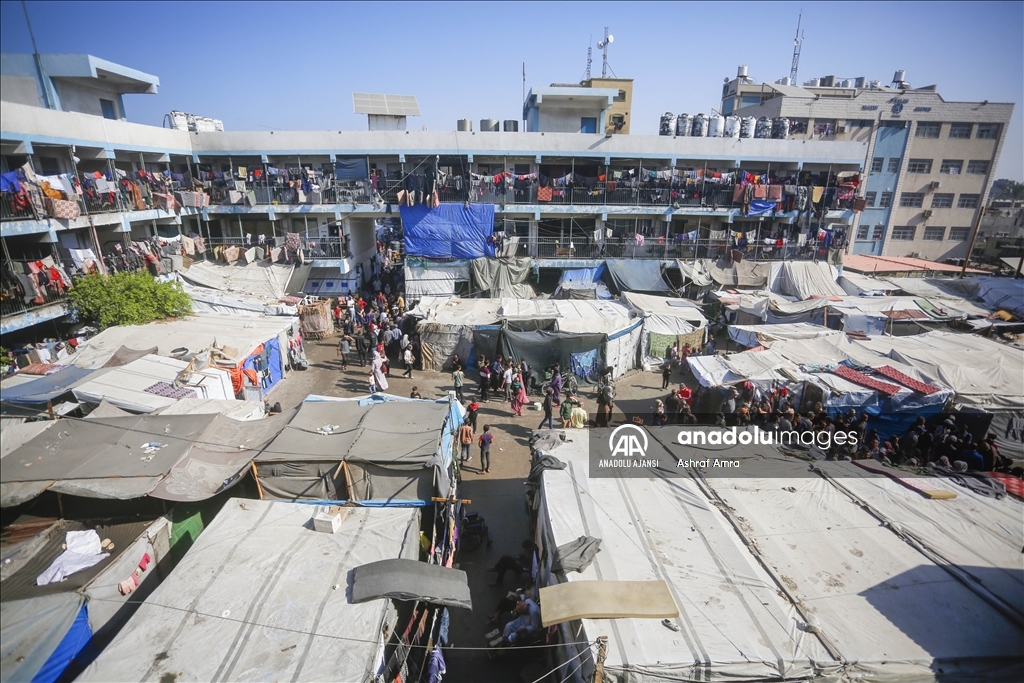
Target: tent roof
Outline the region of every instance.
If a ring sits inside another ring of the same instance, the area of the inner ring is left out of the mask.
[[[76,592],[65,592],[36,598],[3,602],[0,608],[0,632],[4,644],[1,664],[3,681],[32,681],[48,661],[72,626],[85,602],[85,596]]]
[[[777,261],[770,263],[767,284],[768,289],[775,293],[792,296],[799,300],[805,300],[814,296],[843,296],[847,293],[835,282],[839,272],[825,261]]]
[[[80,368],[98,368],[103,366],[121,346],[126,346],[131,349],[150,349],[155,347],[157,355],[168,356],[175,349],[184,347],[193,352],[200,352],[216,342],[218,346],[232,347],[238,351],[237,360],[241,361],[262,344],[298,324],[297,318],[279,316],[273,317],[260,317],[226,314],[205,314],[136,326],[117,326],[108,328],[83,344],[65,361]]]
[[[185,281],[197,286],[226,293],[231,293],[233,298],[261,303],[276,302],[287,293],[287,285],[294,270],[294,265],[276,264],[258,262],[247,264],[237,263],[233,265],[222,264],[205,261],[196,261],[188,269],[178,272]]]
[[[310,522],[320,506],[231,498],[174,569],[77,681],[141,680],[174,677],[180,680],[250,679],[309,681],[372,679],[374,673],[387,606],[384,600],[352,605],[346,596],[346,576],[357,566],[384,559],[415,558],[418,554],[418,510],[389,508],[343,508],[341,527],[335,535],[313,531]]]
[[[867,477],[850,463],[817,463],[829,477],[808,472],[807,463],[760,445],[753,454],[764,466],[757,478],[749,476],[589,478],[588,438],[571,434],[547,452],[567,463],[567,469],[544,471],[541,513],[554,546],[587,534],[602,539],[601,550],[585,572],[566,574],[564,581],[666,580],[682,616],[675,623],[684,637],[653,619],[583,620],[582,641],[608,635],[606,668],[620,677],[629,668],[637,681],[687,680],[694,661],[702,662],[712,678],[794,678],[870,671],[879,677],[932,676],[937,667],[996,671],[1017,654],[1024,629],[1008,613],[1024,614],[1019,554],[1024,532],[1019,523],[1024,503],[1011,497],[997,501],[937,479],[934,486],[956,488],[957,498],[941,507],[885,477]],[[655,432],[647,457],[671,459]],[[709,453],[677,445],[669,448],[678,457],[708,457]],[[970,574],[970,588],[953,576],[956,571]],[[728,500],[729,516],[721,514],[719,500]],[[803,624],[806,613],[813,619],[814,632]],[[728,615],[729,629],[721,629],[722,615]],[[990,603],[974,590],[995,596]]]
[[[282,432],[257,458],[258,462],[314,461],[318,460],[364,462],[397,469],[421,469],[431,464],[437,451],[443,423],[449,408],[447,404],[430,401],[348,401],[304,402],[296,415]]]
[[[729,325],[729,337],[748,347],[762,346],[769,347],[777,340],[810,339],[841,334],[841,332],[819,325],[808,323],[785,323],[781,324],[749,325]]]
[[[604,300],[558,299],[535,299],[531,300],[513,299],[502,299],[499,313],[502,318],[512,320],[536,320],[555,319],[557,331],[573,333],[600,333],[611,334],[630,326],[634,322],[627,307],[620,302]]]
[[[86,380],[94,370],[80,367],[69,366],[49,375],[42,376],[27,382],[4,386],[0,398],[4,403],[38,405],[45,404],[70,391],[74,387]]]
[[[688,322],[695,328],[701,328],[707,324],[707,320],[703,314],[699,303],[686,299],[658,296],[626,291],[622,296],[623,300],[634,309],[642,312],[647,315],[652,315],[682,319]]]
[[[499,311],[502,299],[466,299],[448,296],[423,296],[410,314],[425,321],[447,325],[462,325],[467,326],[494,325],[499,322]]]

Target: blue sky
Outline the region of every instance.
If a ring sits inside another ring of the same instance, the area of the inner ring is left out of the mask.
[[[129,120],[159,125],[168,110],[177,109],[223,119],[227,129],[364,129],[365,117],[352,113],[352,91],[416,94],[424,116],[410,121],[410,127],[452,130],[458,118],[521,119],[522,65],[526,63],[527,87],[578,81],[584,74],[588,41],[598,41],[606,25],[615,37],[608,60],[616,76],[635,78],[631,132],[654,135],[661,112],[708,112],[719,105],[723,78],[734,76],[738,64],[747,64],[752,78],[771,82],[788,74],[798,13],[803,6],[804,43],[798,80],[830,74],[890,81],[896,69],[905,69],[912,86],[936,84],[944,99],[1013,102],[1016,108],[996,176],[1024,180],[1024,140],[1021,105],[1024,100],[1024,2],[898,3],[528,3],[194,3],[174,2],[77,3],[27,2],[40,52],[89,53],[159,76],[159,95],[126,97]],[[5,53],[32,51],[20,2],[1,2],[0,45]],[[600,75],[600,54],[595,47],[594,75]]]

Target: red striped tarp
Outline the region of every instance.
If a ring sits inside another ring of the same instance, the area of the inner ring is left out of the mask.
[[[845,365],[839,365],[833,372],[837,375],[852,382],[879,392],[888,396],[893,396],[900,390],[899,386],[880,381],[872,378]]]
[[[916,392],[928,395],[940,391],[940,388],[920,382],[890,366],[882,366],[876,369],[876,372],[909,388]]]

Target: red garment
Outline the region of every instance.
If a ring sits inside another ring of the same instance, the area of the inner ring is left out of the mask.
[[[937,387],[926,384],[914,379],[894,368],[886,365],[876,368],[876,372],[905,386],[919,393],[928,395],[941,390]]]

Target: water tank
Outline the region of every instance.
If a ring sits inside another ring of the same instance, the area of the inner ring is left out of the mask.
[[[812,78],[804,82],[804,86],[809,87],[819,87],[821,79],[816,78]]]
[[[780,117],[772,120],[771,138],[776,139],[781,139],[783,140],[788,139],[790,124],[788,118]]]
[[[873,89],[879,89],[882,83],[878,80],[872,80],[868,82],[868,88]]]
[[[473,130],[472,121],[468,119],[461,119],[457,121],[457,131],[462,132],[470,132]]]
[[[676,136],[683,137],[689,136],[691,123],[691,118],[689,114],[683,113],[678,116],[676,120]]]
[[[506,132],[518,132],[519,128],[519,120],[505,120],[503,123],[503,130]]]
[[[833,74],[820,79],[820,83],[821,87],[835,87],[836,82],[836,78]]]
[[[902,70],[896,70],[893,78],[893,82],[898,83],[905,82],[906,78],[906,71],[901,69]]]
[[[740,65],[737,70],[737,78],[746,78],[748,74],[748,69],[747,65]]]
[[[492,132],[500,130],[499,125],[499,121],[494,119],[480,119],[480,128],[481,132]]]
[[[675,132],[676,116],[670,112],[666,112],[660,116],[659,135],[664,136],[672,136]]]
[[[716,113],[709,118],[708,133],[708,137],[722,137],[724,126],[724,118]]]
[[[839,82],[839,87],[844,88],[849,88],[853,87],[853,81],[849,79],[844,79]]]
[[[731,138],[738,138],[740,135],[740,119],[735,116],[728,116],[725,118],[724,129],[724,137]]]
[[[854,82],[854,87],[861,89],[865,89],[867,81],[866,77],[857,77]]]
[[[786,86],[792,85],[792,79],[789,77],[783,77],[785,78],[778,79],[775,84],[778,84]]]
[[[755,128],[754,137],[761,139],[766,139],[771,137],[772,127],[771,119],[767,117],[761,117],[757,119]]]
[[[753,138],[754,136],[756,125],[756,118],[751,116],[749,116],[740,118],[740,129],[739,138]]]
[[[704,114],[700,113],[693,117],[691,124],[691,137],[706,137],[708,132],[708,125],[709,125],[707,117]]]

